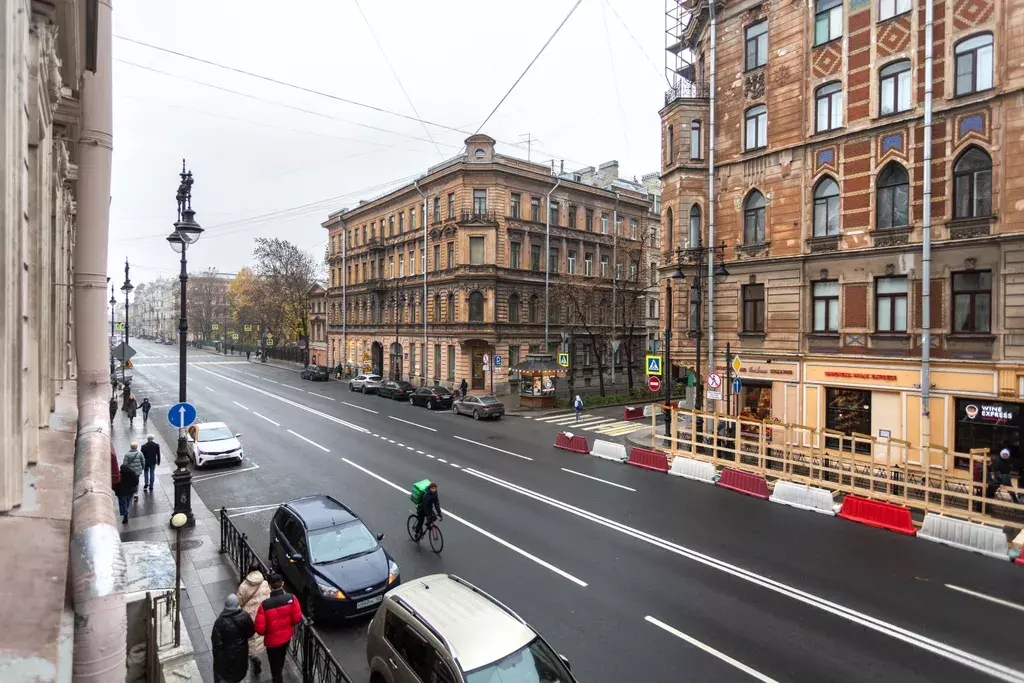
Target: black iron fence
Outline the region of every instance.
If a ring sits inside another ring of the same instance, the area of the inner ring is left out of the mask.
[[[353,683],[316,631],[311,622],[304,618],[295,629],[289,647],[289,653],[301,676],[303,683]],[[246,534],[241,533],[229,518],[225,509],[220,509],[220,532],[221,543],[220,552],[228,555],[242,576],[254,562],[258,562],[265,576],[270,575],[270,568],[259,556],[249,543]]]

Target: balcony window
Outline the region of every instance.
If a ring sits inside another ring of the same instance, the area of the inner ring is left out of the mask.
[[[842,0],[817,0],[814,31],[814,44],[819,45],[840,38],[843,33],[843,23]]]
[[[745,68],[749,70],[762,66],[767,62],[768,38],[768,24],[767,20],[763,20],[747,27],[745,31]]]
[[[485,238],[482,236],[471,236],[469,239],[470,265],[484,265],[484,245]]]
[[[838,184],[830,177],[826,176],[819,181],[814,190],[813,236],[817,237],[839,235],[839,191]]]
[[[883,21],[898,15],[911,11],[911,0],[880,0],[879,5],[879,21]]]
[[[955,48],[955,94],[959,96],[993,88],[993,35],[985,33],[960,41]]]
[[[883,170],[878,179],[877,194],[878,228],[883,229],[907,226],[909,221],[909,180],[907,171],[899,163],[891,162]]]
[[[911,104],[911,66],[909,60],[903,60],[888,65],[880,70],[880,115],[886,115],[910,110]]]
[[[510,209],[511,217],[517,219],[521,217],[521,194],[512,192],[510,200]]]
[[[540,222],[541,209],[540,204],[540,197],[531,197],[531,220],[536,222]]]
[[[842,124],[842,83],[835,82],[819,87],[816,92],[816,124],[815,128],[816,132],[823,132],[840,128]]]
[[[992,210],[992,170],[991,159],[984,151],[972,147],[958,159],[954,167],[954,217],[958,219],[989,216]]]
[[[990,332],[992,275],[990,271],[973,271],[952,274],[953,309],[953,333],[986,333]]]
[[[813,331],[829,333],[838,331],[839,315],[839,286],[838,281],[821,281],[812,283],[813,323]]]
[[[474,323],[482,323],[484,320],[484,295],[478,291],[474,291],[469,296],[469,322]]]
[[[473,189],[473,213],[477,216],[482,216],[486,215],[487,207],[487,201],[486,190],[482,189]]]
[[[751,333],[763,333],[765,328],[765,301],[763,284],[750,284],[742,286],[743,312],[743,331]]]
[[[766,223],[766,202],[763,194],[754,189],[748,196],[744,203],[744,245],[764,244],[766,237],[765,227]]]
[[[907,277],[886,277],[876,279],[876,328],[878,332],[907,332]]]
[[[761,148],[766,147],[767,143],[767,110],[765,105],[759,105],[749,108],[745,113],[745,150],[748,151]]]
[[[530,269],[535,272],[540,272],[540,259],[541,253],[539,245],[531,245],[531,252],[530,254],[531,258]]]
[[[521,244],[517,242],[513,242],[510,246],[510,252],[509,267],[513,269],[520,269],[520,260]]]

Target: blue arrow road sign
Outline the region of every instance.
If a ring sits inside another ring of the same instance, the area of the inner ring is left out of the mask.
[[[197,410],[191,403],[184,402],[182,403],[177,403],[168,410],[168,420],[171,426],[181,429],[186,428],[194,424],[197,418]]]
[[[498,355],[494,355],[494,364],[497,368],[498,367],[502,366],[502,356]]]
[[[733,394],[739,394],[742,388],[742,383],[740,377],[733,378],[732,389]]]

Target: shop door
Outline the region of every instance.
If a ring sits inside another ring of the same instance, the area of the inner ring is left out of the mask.
[[[485,379],[483,357],[485,350],[483,347],[473,347],[471,351],[471,389],[476,390],[483,390],[485,387]]]
[[[826,428],[850,435],[857,433],[866,435],[871,434],[871,392],[853,389],[826,388]],[[857,442],[855,449],[857,453],[870,454],[871,448],[869,443]],[[826,437],[826,448],[839,449],[839,439]],[[844,449],[849,450],[851,441],[844,441]]]

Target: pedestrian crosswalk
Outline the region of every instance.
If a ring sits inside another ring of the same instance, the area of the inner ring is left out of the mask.
[[[650,428],[649,421],[645,420],[633,421],[627,421],[611,417],[593,414],[581,413],[578,423],[574,412],[532,418],[534,421],[569,428],[576,431],[586,431],[593,432],[607,436],[622,436],[646,428]]]

